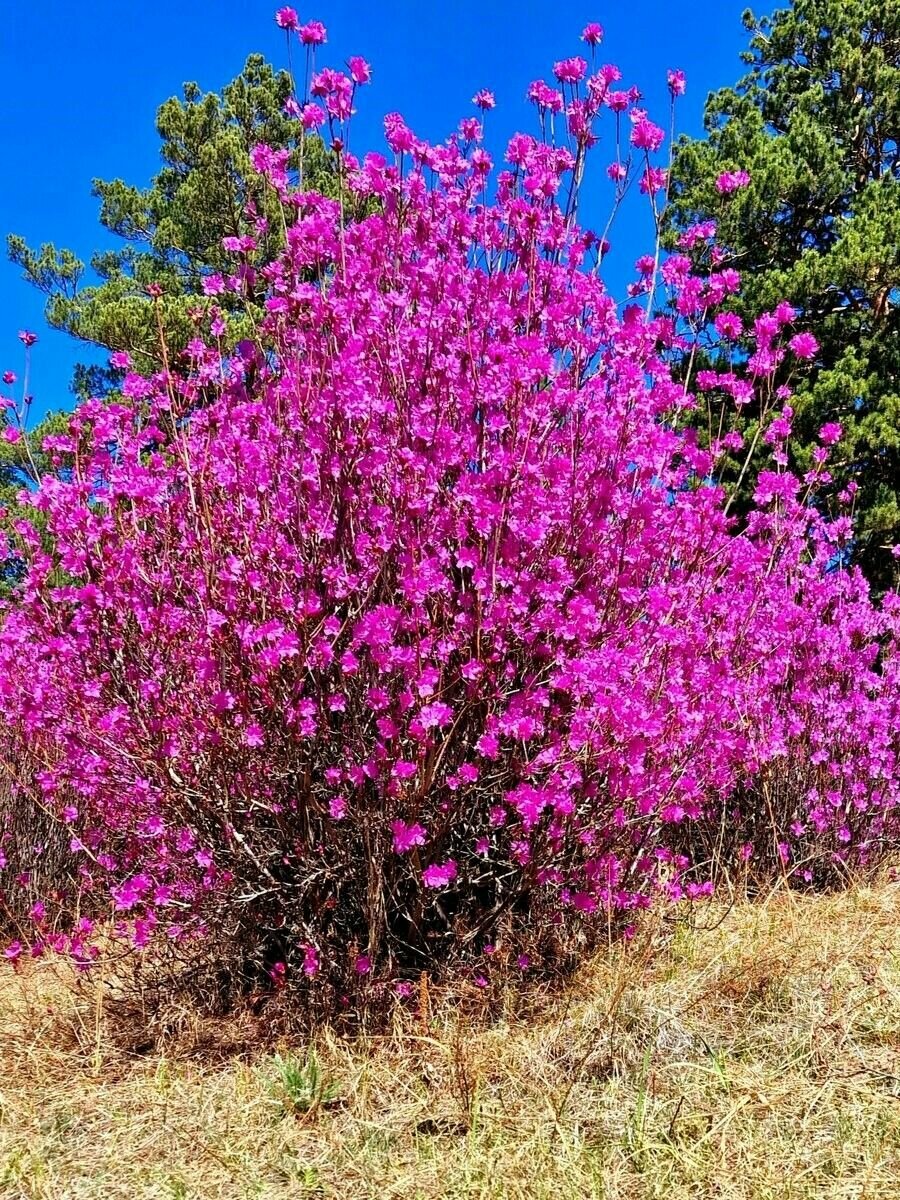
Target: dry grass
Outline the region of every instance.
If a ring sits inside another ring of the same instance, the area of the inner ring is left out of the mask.
[[[111,1038],[107,1015],[40,970],[3,980],[0,1000],[0,1196],[59,1200],[285,1197],[574,1200],[586,1197],[748,1200],[896,1197],[900,1192],[900,887],[887,882],[817,899],[776,894],[765,901],[697,911],[694,927],[681,922],[601,957],[561,996],[508,995],[497,1000],[493,1023],[478,1019],[479,994],[433,998],[429,1027],[400,1016],[391,1035],[348,1042],[323,1034],[314,1048],[295,1046],[235,1058],[222,1043],[247,1040],[251,1027],[199,1025],[149,1053],[131,1054]]]

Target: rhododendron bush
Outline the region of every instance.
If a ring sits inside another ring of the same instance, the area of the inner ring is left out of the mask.
[[[897,604],[872,607],[863,578],[838,567],[851,523],[820,518],[814,499],[839,430],[824,428],[815,472],[800,480],[788,470],[791,409],[775,366],[804,358],[801,321],[786,308],[759,321],[756,356],[726,375],[676,383],[671,372],[720,309],[719,336],[727,341],[735,272],[695,274],[685,256],[640,262],[633,303],[619,306],[601,281],[602,240],[575,223],[575,199],[589,150],[612,146],[615,198],[636,178],[658,207],[666,175],[654,160],[664,137],[608,68],[573,57],[531,89],[543,135],[515,135],[499,174],[482,144],[481,119],[468,119],[445,145],[426,145],[394,114],[384,121],[389,155],[341,156],[344,186],[370,201],[370,216],[347,225],[339,202],[306,191],[263,146],[253,159],[283,203],[288,251],[276,263],[257,263],[249,238],[233,246],[234,277],[212,283],[187,355],[150,379],[130,370],[120,403],[86,402],[50,448],[61,468],[24,499],[47,525],[44,541],[24,518],[17,527],[26,580],[2,616],[0,698],[9,804],[3,889],[30,897],[7,956],[53,949],[90,964],[102,928],[133,947],[164,946],[175,959],[211,954],[242,987],[297,985],[335,997],[388,995],[422,970],[456,962],[485,980],[500,962],[559,960],[655,901],[708,893],[715,870],[751,860],[818,884],[881,854],[897,831]],[[765,399],[772,467],[758,477],[756,508],[739,528],[715,479],[717,455],[739,449],[729,417],[753,390]],[[314,70],[296,119],[327,129],[339,152],[367,63],[352,59],[348,73]],[[216,288],[237,291],[252,271],[263,271],[271,297],[257,338],[224,357],[217,342]],[[68,879],[43,891],[14,830],[24,803],[51,817],[68,847]],[[701,396],[718,423],[706,448],[689,419]],[[283,8],[278,23],[313,50],[320,40]],[[671,296],[670,316],[653,315],[652,290]]]

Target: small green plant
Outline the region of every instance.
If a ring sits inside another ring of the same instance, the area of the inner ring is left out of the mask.
[[[274,1074],[270,1081],[270,1090],[286,1114],[309,1113],[321,1107],[334,1104],[339,1098],[339,1086],[323,1072],[314,1049],[310,1048],[304,1061],[292,1055],[276,1054],[273,1059]]]

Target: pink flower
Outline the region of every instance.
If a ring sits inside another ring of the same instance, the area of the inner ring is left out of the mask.
[[[729,340],[737,340],[741,335],[743,328],[741,318],[736,314],[729,312],[722,312],[715,317],[714,326],[717,332],[720,336]]]
[[[253,748],[261,747],[265,741],[265,737],[262,729],[257,723],[251,723],[246,728],[244,732],[244,741],[247,746]]]
[[[481,89],[472,97],[472,103],[477,107],[485,111],[493,109],[496,103],[494,95],[492,92],[486,89]]]
[[[12,426],[8,426],[4,429],[3,436],[8,443],[14,444],[19,442],[22,436],[20,430]]]
[[[8,944],[4,951],[4,955],[11,963],[15,964],[20,957],[23,951],[23,946],[20,940],[14,940]]]
[[[653,194],[666,188],[668,180],[668,174],[665,169],[656,167],[648,166],[640,180],[640,191],[644,194]]]
[[[546,109],[554,113],[561,112],[564,106],[563,96],[560,91],[539,80],[530,84],[527,94],[529,100],[533,103],[542,111]]]
[[[663,129],[649,121],[646,117],[641,117],[633,126],[630,138],[632,144],[637,148],[653,152],[657,151],[663,143],[665,135]]]
[[[324,25],[321,21],[313,20],[299,27],[298,32],[301,42],[306,45],[320,45],[325,43],[326,39],[326,29]]]
[[[329,802],[329,811],[331,818],[337,821],[344,819],[347,809],[347,803],[345,798],[341,796],[334,796]]]
[[[720,194],[728,194],[745,187],[749,185],[750,181],[750,175],[744,170],[729,172],[723,172],[717,177],[715,185]]]
[[[282,7],[276,11],[275,16],[276,24],[281,28],[291,31],[297,30],[299,23],[299,19],[296,10],[290,7]]]
[[[789,345],[795,356],[803,360],[812,359],[816,354],[819,348],[819,344],[813,334],[809,332],[800,332],[790,340]]]
[[[324,124],[327,118],[325,111],[320,106],[310,103],[303,106],[300,116],[301,122],[305,130],[312,130],[317,128]]]
[[[426,841],[426,831],[420,824],[416,823],[409,825],[400,819],[392,823],[393,845],[395,851],[399,854],[407,853],[415,846],[423,846]]]
[[[667,73],[667,77],[669,90],[673,97],[680,96],[684,94],[686,90],[686,79],[684,71],[679,69],[673,70],[670,69]]]
[[[682,821],[686,815],[684,807],[680,804],[674,803],[670,803],[662,808],[660,815],[661,819],[665,822],[672,823],[678,823]]]
[[[585,26],[581,34],[581,39],[590,46],[595,47],[601,43],[604,33],[602,26],[596,22],[591,22]]]
[[[458,871],[456,863],[451,859],[442,864],[432,864],[425,868],[422,874],[422,879],[425,886],[436,889],[446,887],[457,877]]]
[[[579,56],[575,56],[555,63],[553,68],[554,74],[560,82],[576,83],[583,79],[587,71],[587,62]]]
[[[2,377],[4,384],[12,385],[16,382],[17,376],[12,370],[8,370],[4,372]]]
[[[391,149],[396,153],[408,152],[414,148],[415,140],[412,134],[399,112],[385,115],[384,124],[386,139]]]
[[[18,333],[19,340],[22,341],[26,348],[30,347],[38,341],[37,335],[30,331],[26,330],[20,330]]]
[[[826,445],[831,445],[836,443],[842,438],[842,428],[840,424],[836,422],[830,422],[823,425],[819,431],[819,439]]]
[[[499,752],[499,740],[494,734],[486,733],[481,736],[476,744],[476,748],[481,755],[491,759],[496,758]]]
[[[371,972],[371,958],[367,955],[361,955],[356,958],[354,965],[354,969],[357,974],[365,975]]]
[[[365,59],[360,56],[351,56],[347,63],[350,76],[354,83],[361,86],[370,83],[372,76],[372,70],[370,65]]]

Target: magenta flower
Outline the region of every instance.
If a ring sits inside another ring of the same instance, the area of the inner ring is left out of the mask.
[[[38,340],[37,335],[30,331],[26,330],[20,330],[18,333],[19,340],[28,348],[34,345]]]
[[[555,63],[553,69],[554,74],[560,82],[573,84],[577,83],[585,77],[587,70],[587,62],[578,55]]]
[[[347,803],[345,798],[341,796],[335,796],[330,799],[329,804],[329,813],[333,820],[339,821],[345,818],[347,810]]]
[[[356,85],[364,85],[370,83],[372,76],[372,70],[370,65],[365,59],[360,56],[351,56],[347,63],[350,76],[353,81]]]
[[[472,97],[472,103],[485,112],[494,108],[496,103],[494,95],[492,92],[486,89],[481,89]]]
[[[392,823],[393,845],[395,851],[399,854],[408,853],[413,847],[425,845],[426,840],[426,830],[418,823],[408,824],[400,819]]]
[[[585,26],[581,34],[581,39],[590,46],[595,47],[599,45],[603,38],[604,32],[602,27],[599,23],[591,22]]]
[[[291,31],[297,30],[299,26],[299,18],[295,9],[286,6],[277,10],[275,14],[275,19],[276,23],[280,28]]]
[[[637,148],[652,152],[658,151],[664,141],[665,135],[664,130],[650,121],[643,116],[635,122],[630,137],[631,143]]]
[[[300,26],[298,32],[301,43],[314,46],[326,43],[326,29],[322,21],[314,20]]]
[[[717,315],[714,321],[714,326],[717,332],[720,336],[729,340],[737,340],[741,335],[743,331],[743,325],[740,317],[736,314],[729,312],[722,312]]]
[[[306,130],[313,130],[323,125],[327,119],[327,113],[318,105],[310,103],[304,106],[301,111],[300,118],[303,125]]]
[[[667,78],[669,90],[673,97],[684,95],[686,88],[686,77],[684,71],[679,69],[673,70],[670,69],[667,73]]]
[[[499,752],[499,740],[495,735],[488,733],[484,733],[479,739],[477,743],[477,749],[480,754],[488,758],[496,758]]]
[[[457,877],[458,869],[456,863],[451,859],[442,864],[432,864],[425,868],[422,874],[422,879],[425,887],[436,889],[447,887]]]
[[[812,359],[816,354],[819,348],[819,344],[813,334],[809,332],[800,332],[790,340],[789,345],[796,357],[805,360]]]
[[[728,194],[745,187],[749,185],[750,181],[750,174],[744,170],[738,170],[730,172],[723,172],[716,179],[715,184],[717,191],[722,194]]]
[[[384,124],[386,139],[391,149],[396,153],[408,152],[413,149],[415,142],[413,135],[406,125],[401,115],[397,113],[385,115]]]
[[[819,431],[819,438],[824,445],[832,445],[837,443],[842,438],[842,428],[840,424],[836,422],[830,422],[823,425]]]

